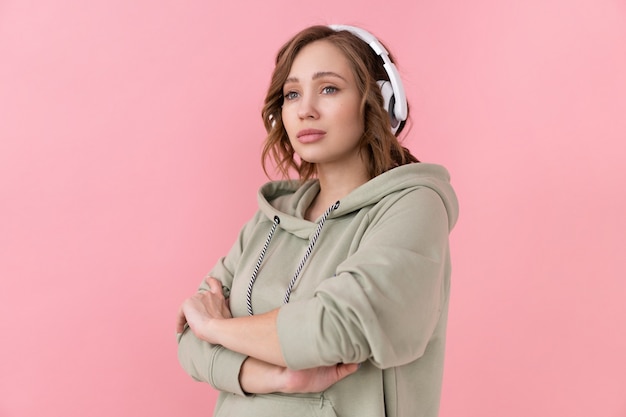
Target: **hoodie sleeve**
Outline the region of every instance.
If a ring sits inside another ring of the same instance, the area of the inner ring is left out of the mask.
[[[277,326],[282,351],[288,366],[294,370],[339,363],[359,363],[369,359],[377,366],[383,369],[412,362],[422,356],[435,331],[443,309],[447,307],[449,289],[448,216],[441,197],[433,189],[422,187],[404,193],[371,214],[367,228],[356,250],[337,267],[336,276],[323,281],[316,290],[313,298],[294,302],[283,306],[278,315]]]
[[[227,349],[219,345],[214,345],[199,339],[186,327],[183,333],[177,334],[178,346],[178,356],[181,366],[194,380],[208,383],[217,390],[241,395],[245,395],[239,383],[239,376],[241,367],[247,356]],[[249,231],[254,225],[258,219],[258,215],[248,222],[240,232],[237,240],[230,250],[226,257],[221,258],[217,264],[208,275],[219,279],[222,283],[225,295],[228,296],[232,283],[235,271],[248,237]],[[203,280],[198,290],[209,289]]]

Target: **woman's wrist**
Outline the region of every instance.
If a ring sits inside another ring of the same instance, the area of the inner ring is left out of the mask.
[[[229,319],[221,319],[211,318],[203,321],[198,337],[202,340],[215,345],[222,345],[219,336],[221,334],[220,326],[222,326],[226,323],[222,323]]]

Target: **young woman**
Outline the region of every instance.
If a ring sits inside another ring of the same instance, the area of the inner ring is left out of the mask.
[[[372,35],[359,28],[314,26],[300,32],[280,49],[262,114],[268,134],[263,153],[264,161],[272,158],[284,175],[295,169],[300,181],[272,181],[259,189],[257,214],[244,226],[230,252],[216,264],[198,292],[183,303],[178,315],[179,359],[184,369],[196,380],[207,382],[221,392],[215,411],[215,416],[437,416],[442,376],[450,274],[448,235],[457,220],[457,201],[444,167],[420,162],[398,143],[397,134],[401,131],[408,111],[400,79],[387,51]]]

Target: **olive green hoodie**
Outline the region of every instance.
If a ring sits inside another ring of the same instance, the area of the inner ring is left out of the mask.
[[[339,363],[362,363],[360,370],[321,393],[294,395],[245,395],[238,382],[239,370],[246,356],[199,340],[188,330],[179,336],[179,358],[183,367],[194,379],[207,382],[221,392],[215,411],[215,416],[344,416],[373,417],[436,416],[439,408],[449,293],[450,267],[448,235],[457,220],[458,206],[446,169],[437,165],[418,163],[397,167],[378,176],[354,190],[314,222],[304,220],[304,213],[319,191],[319,184],[315,179],[302,184],[287,181],[271,182],[261,188],[258,195],[259,211],[244,227],[228,255],[220,260],[209,274],[220,279],[229,296],[233,316],[262,313],[280,307],[277,324],[282,353],[290,369],[302,369]]]

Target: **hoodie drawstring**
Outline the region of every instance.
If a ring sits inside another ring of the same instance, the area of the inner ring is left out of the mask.
[[[247,308],[249,315],[253,315],[252,307],[251,302],[251,296],[252,288],[256,279],[258,272],[266,252],[277,226],[280,222],[279,216],[274,216],[273,223],[267,238],[261,251],[252,274],[249,284],[248,284],[246,297]]]
[[[310,256],[327,218],[331,213],[339,207],[340,203],[339,200],[326,210],[320,219],[316,229],[309,242],[304,255],[297,268],[286,290],[284,298],[284,304],[288,303],[294,286],[306,262]],[[247,289],[246,300],[247,308],[249,315],[253,315],[251,299],[252,288],[256,280],[257,276],[259,270],[266,252],[277,226],[280,222],[279,216],[274,216],[273,224],[257,261]]]
[[[288,303],[293,288],[306,262],[309,257],[318,238],[320,234],[326,219],[331,212],[339,207],[339,201],[328,208],[322,216],[314,233],[310,240],[307,248],[305,254],[299,264],[290,282],[285,294],[284,299],[284,304]]]

